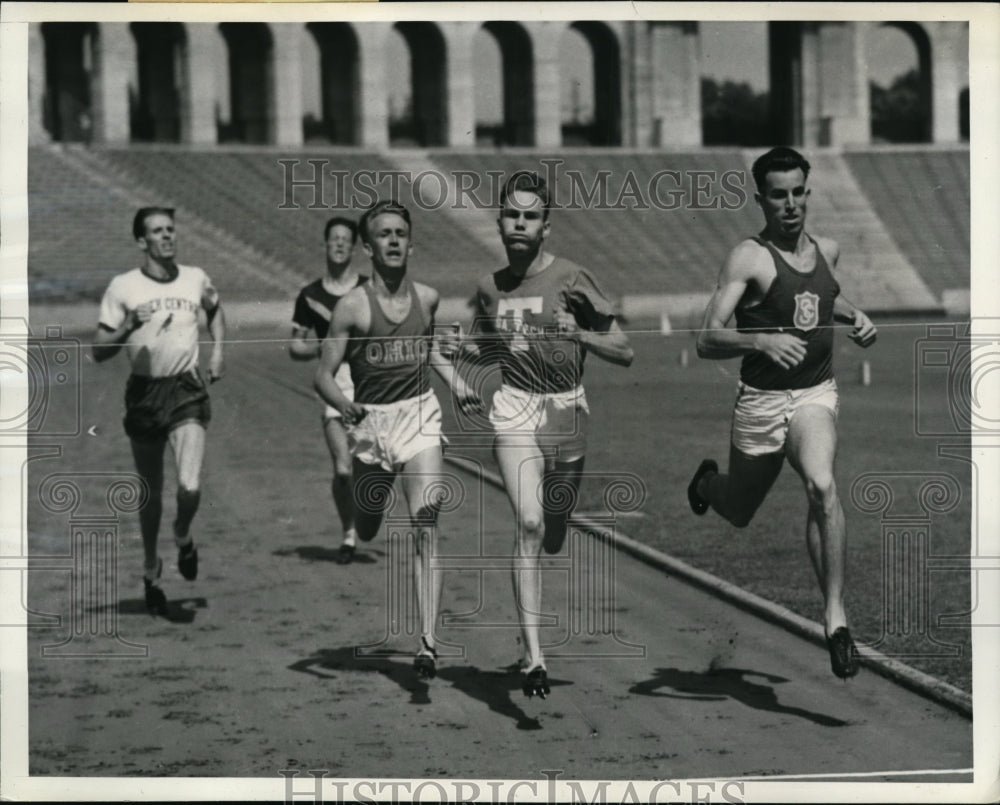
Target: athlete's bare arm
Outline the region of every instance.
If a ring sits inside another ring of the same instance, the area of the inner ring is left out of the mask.
[[[632,363],[634,353],[627,336],[621,329],[616,320],[610,318],[604,330],[591,330],[580,328],[573,313],[563,309],[556,309],[554,313],[556,320],[558,332],[557,338],[569,337],[576,340],[584,346],[587,351],[608,362],[627,367]]]
[[[469,387],[464,378],[458,373],[450,360],[441,353],[440,337],[435,336],[431,341],[427,362],[450,388],[464,414],[483,410],[483,402],[477,393]],[[415,282],[414,286],[421,304],[433,328],[437,308],[440,300],[438,292],[431,287]]]
[[[289,345],[289,355],[293,360],[304,361],[312,360],[320,355],[321,349],[321,341],[310,338],[310,333],[314,332],[309,328],[301,327],[296,325],[293,328]]]
[[[226,329],[225,316],[221,304],[216,296],[212,307],[206,311],[208,329],[213,342],[212,352],[210,357],[208,373],[210,383],[220,380],[224,375],[225,371],[224,356],[224,348]]]
[[[864,348],[871,346],[877,338],[877,329],[866,314],[842,295],[838,295],[834,301],[833,312],[834,320],[841,323],[853,324],[854,328],[848,335],[855,343]],[[832,270],[836,268],[840,254],[839,246],[836,241],[827,238],[813,237]]]
[[[791,369],[800,363],[806,355],[805,341],[795,336],[784,333],[742,333],[727,327],[741,301],[761,298],[769,285],[774,271],[771,257],[765,248],[750,240],[745,240],[735,247],[727,258],[720,273],[716,289],[707,306],[697,341],[697,350],[699,357],[710,359],[727,359],[741,356],[754,351],[761,351],[782,368]]]
[[[334,310],[329,331],[321,346],[319,361],[313,384],[322,398],[341,413],[345,424],[352,425],[364,418],[366,412],[363,406],[348,399],[335,380],[335,375],[346,355],[349,339],[367,335],[371,328],[370,311],[364,290],[360,287],[351,291],[340,300]]]
[[[96,362],[101,362],[116,355],[130,334],[150,320],[152,316],[152,303],[145,303],[129,311],[123,323],[116,329],[111,329],[102,323],[98,326],[92,348],[92,354]]]
[[[471,321],[469,332],[458,338],[457,354],[460,365],[467,368],[472,368],[481,364],[489,364],[496,363],[498,359],[493,348],[496,343],[495,337],[484,332],[484,323],[487,319],[479,304],[478,293],[467,302],[468,316]]]

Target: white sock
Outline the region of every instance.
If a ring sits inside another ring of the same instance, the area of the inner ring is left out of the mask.
[[[343,544],[351,546],[355,546],[356,544],[357,534],[356,529],[352,528],[346,531],[344,537]]]

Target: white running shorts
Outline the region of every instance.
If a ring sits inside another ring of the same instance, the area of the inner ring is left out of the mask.
[[[419,453],[428,448],[441,446],[441,412],[438,400],[433,391],[429,390],[423,395],[388,404],[363,404],[367,414],[358,424],[346,427],[348,442],[352,456],[368,464],[378,465],[388,471],[397,470]]]
[[[550,393],[534,393],[521,390],[504,384],[494,394],[489,419],[497,434],[512,435],[523,435],[532,440],[546,452],[554,450],[559,461],[573,461],[583,457],[586,451],[586,433],[589,410],[583,386],[578,386],[570,391]]]
[[[784,451],[790,421],[796,412],[805,405],[817,405],[828,408],[836,419],[839,409],[839,400],[836,382],[832,378],[810,388],[787,390],[760,390],[740,382],[733,414],[731,433],[732,444],[745,455],[756,456]]]

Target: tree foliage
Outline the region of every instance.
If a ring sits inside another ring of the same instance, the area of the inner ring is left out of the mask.
[[[871,129],[874,142],[912,143],[929,141],[929,96],[922,90],[919,70],[913,69],[896,77],[888,88],[884,88],[874,82],[870,82],[871,100]]]
[[[702,112],[702,136],[704,145],[723,145],[764,146],[769,144],[771,137],[769,114],[769,92],[756,93],[749,83],[730,81],[718,82],[714,79],[706,77],[701,80]]]

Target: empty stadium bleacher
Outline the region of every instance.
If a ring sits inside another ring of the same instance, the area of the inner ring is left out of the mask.
[[[326,220],[337,213],[357,218],[374,196],[366,188],[375,184],[380,196],[388,193],[392,184],[388,178],[379,186],[367,175],[359,182],[356,177],[364,171],[388,176],[396,167],[381,155],[352,152],[290,152],[256,150],[185,151],[176,149],[104,150],[98,154],[114,170],[170,198],[299,274],[305,280],[324,272],[323,230]],[[412,210],[415,248],[412,263],[415,274],[444,291],[457,293],[466,283],[455,273],[468,266],[488,265],[493,261],[477,241],[434,212],[416,208],[406,182],[399,182],[399,200]],[[299,183],[286,200],[286,177],[305,183],[315,175],[312,159],[323,173],[321,191],[318,195],[313,188]],[[361,186],[356,190],[343,187],[353,181]],[[356,257],[365,271],[363,254]],[[330,171],[338,171],[343,178],[332,177]]]
[[[544,176],[554,177],[554,206],[549,244],[553,251],[594,270],[611,294],[671,294],[710,291],[726,254],[736,242],[759,229],[760,221],[738,152],[710,151],[696,154],[664,153],[625,153],[610,150],[605,152],[548,154],[474,153],[433,152],[432,159],[445,171],[476,171],[486,188],[491,188],[489,172],[500,172],[505,176],[518,169],[536,170]],[[606,202],[586,201],[588,193],[600,192],[602,183],[606,188]],[[742,188],[743,196],[723,187],[721,177],[729,171],[730,185]],[[724,209],[724,202],[736,209]]]
[[[71,302],[82,299],[97,301],[111,277],[141,263],[142,257],[131,235],[131,220],[138,207],[156,204],[171,206],[180,204],[179,194],[172,192],[167,181],[150,186],[112,168],[93,152],[85,149],[56,147],[30,149],[28,174],[30,230],[28,264],[29,296],[32,303]],[[301,281],[283,265],[252,249],[249,245],[181,206],[179,226],[179,259],[185,263],[204,266],[228,299],[252,300],[289,294]]]
[[[339,213],[357,217],[374,195],[387,196],[396,171],[399,199],[412,209],[414,228],[413,273],[449,297],[466,297],[479,274],[499,266],[495,205],[502,177],[517,169],[532,169],[556,178],[551,249],[592,269],[612,295],[704,294],[712,289],[725,254],[738,241],[761,228],[745,152],[732,149],[691,153],[570,150],[557,154],[528,151],[363,153],[355,150],[297,151],[243,148],[195,149],[163,146],[104,149],[55,147],[31,148],[29,160],[30,248],[28,269],[33,301],[97,298],[110,276],[140,261],[128,228],[136,206],[152,203],[176,204],[190,219],[181,222],[183,260],[206,265],[229,299],[282,299],[323,270],[322,229],[327,217]],[[852,270],[880,309],[924,305],[947,289],[969,287],[969,175],[967,150],[870,151],[814,156],[825,187],[814,192],[819,232],[835,221],[844,232],[830,232],[858,252],[844,268],[849,284]],[[424,182],[423,207],[415,201],[411,177],[430,167],[451,183],[452,200],[458,175],[480,183],[474,193],[483,209],[425,208],[440,197],[440,184]],[[891,238],[854,233],[855,224],[874,217]],[[323,174],[320,198],[308,184],[315,167]],[[878,270],[894,260],[918,272]],[[298,183],[287,199],[289,177]]]
[[[926,284],[940,297],[945,290],[970,287],[970,171],[968,150],[913,149],[909,150],[871,150],[844,154],[845,159],[874,209],[890,233],[895,243],[917,270]]]

